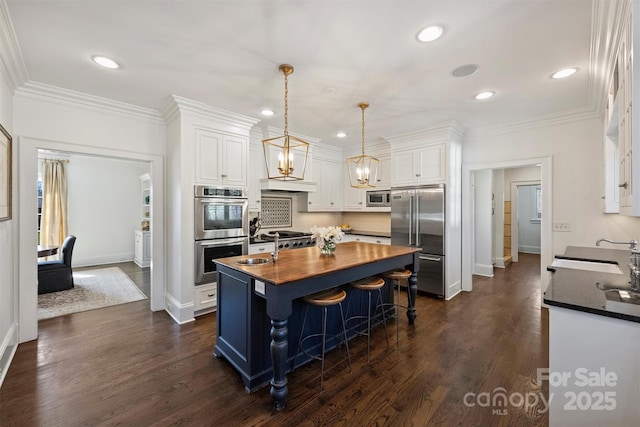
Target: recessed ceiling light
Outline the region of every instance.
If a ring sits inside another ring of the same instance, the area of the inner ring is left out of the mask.
[[[441,25],[430,25],[419,31],[417,38],[420,42],[429,42],[434,41],[442,36],[444,29]]]
[[[474,96],[476,97],[473,97],[477,100],[484,100],[493,97],[495,94],[495,92],[491,91],[484,91],[486,92],[481,92]]]
[[[577,68],[571,67],[572,68],[568,68],[560,70],[556,72],[551,75],[551,78],[555,79],[559,79],[563,78],[568,77],[576,73],[578,70]]]
[[[338,131],[335,135],[336,137],[341,138],[345,138],[347,135],[347,133],[343,131]]]
[[[266,117],[269,117],[274,115],[274,111],[273,111],[269,109],[264,109],[260,111],[260,114]]]
[[[94,62],[103,67],[111,69],[116,69],[120,68],[119,64],[113,60],[109,58],[101,56],[93,56],[92,59]]]
[[[470,75],[476,72],[479,67],[478,65],[474,64],[466,64],[468,65],[463,65],[456,68],[451,72],[451,75],[455,77],[465,77]]]

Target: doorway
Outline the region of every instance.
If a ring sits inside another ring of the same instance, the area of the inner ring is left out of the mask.
[[[38,335],[37,314],[37,254],[34,248],[37,241],[37,230],[34,226],[37,209],[36,189],[37,177],[38,153],[40,149],[106,158],[118,159],[124,161],[146,162],[149,166],[153,195],[151,199],[151,221],[156,224],[164,224],[164,186],[163,182],[164,170],[162,155],[131,152],[24,137],[20,137],[18,155],[20,192],[18,198],[19,222],[18,227],[21,238],[18,243],[20,288],[18,293],[20,332],[19,341],[23,342],[36,339]],[[152,258],[151,262],[150,309],[155,311],[164,309],[165,266],[164,257],[164,231],[162,227],[152,227],[151,232]]]
[[[552,240],[551,219],[552,204],[551,185],[551,157],[541,157],[503,162],[463,165],[462,184],[462,290],[473,291],[472,277],[474,272],[476,249],[476,226],[492,226],[489,222],[482,225],[476,224],[475,204],[475,172],[480,171],[493,171],[504,170],[505,174],[518,169],[534,167],[539,168],[540,202],[544,208],[541,212],[540,225],[540,279],[541,297],[549,282],[549,273],[542,267],[551,263],[551,244]],[[494,207],[504,202],[496,199]],[[496,231],[505,229],[502,227],[495,227]],[[511,221],[513,227],[516,221]]]
[[[539,183],[529,184],[524,184],[514,183],[516,188],[515,195],[517,202],[516,204],[515,215],[517,219],[516,224],[517,229],[513,241],[514,248],[517,247],[517,253],[528,253],[539,254],[541,249],[541,223],[542,214],[541,193],[541,187]]]

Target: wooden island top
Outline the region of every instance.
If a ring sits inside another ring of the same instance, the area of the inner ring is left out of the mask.
[[[318,247],[310,247],[286,250],[279,252],[278,262],[270,262],[265,264],[245,265],[238,264],[237,261],[250,258],[263,258],[271,260],[271,255],[247,255],[218,259],[214,262],[248,274],[254,277],[276,285],[280,285],[344,270],[372,262],[388,259],[403,255],[419,252],[421,249],[401,246],[384,245],[375,243],[350,242],[337,245],[337,249],[333,255],[320,255]]]
[[[417,287],[417,273],[419,269],[419,248],[356,242],[338,244],[334,255],[321,255],[317,247],[300,248],[281,251],[277,261],[273,262],[270,255],[247,255],[215,259],[217,274],[217,332],[214,356],[224,358],[232,364],[241,375],[247,392],[251,392],[270,381],[271,386],[270,393],[276,411],[283,410],[288,392],[286,373],[293,369],[298,350],[297,339],[302,329],[302,297],[338,286],[346,286],[350,282],[398,268],[410,269],[412,273],[408,280],[407,305],[407,318],[412,325],[416,317],[415,302]],[[264,264],[238,265],[238,261],[249,258],[264,258],[270,261]],[[382,298],[389,302],[393,301],[392,290],[387,282]]]

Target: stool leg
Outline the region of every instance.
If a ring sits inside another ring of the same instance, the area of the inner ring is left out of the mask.
[[[369,363],[370,339],[371,333],[371,307],[370,309],[371,303],[371,291],[368,291],[368,306],[367,327],[367,363]]]
[[[345,319],[342,307],[342,303],[339,303],[341,317],[342,321],[343,331],[344,342],[346,347],[348,357],[348,361],[350,370],[351,373],[352,371],[352,367],[351,362],[350,353],[346,331],[346,326]]]
[[[389,347],[388,334],[387,335],[386,320],[386,316],[384,310],[383,302],[382,293],[381,289],[378,289],[378,298],[382,313],[385,335],[387,343],[387,348]]]
[[[394,280],[394,284],[397,290],[397,304],[395,304],[395,315],[397,331],[396,338],[397,336],[397,345],[399,342],[399,312],[401,300],[401,293],[400,284],[398,280]]]
[[[323,315],[322,322],[323,320],[322,333],[322,346],[321,369],[321,375],[320,392],[322,392],[323,388],[324,368],[325,358],[326,336],[326,327],[327,309],[326,305],[323,309]]]
[[[308,311],[309,309],[309,305],[306,305],[305,312],[301,329],[297,348],[295,353],[294,358],[292,369],[292,373],[294,371],[296,366],[295,363],[297,359],[297,355],[302,348],[301,346],[302,338],[304,333],[304,329],[307,318]]]

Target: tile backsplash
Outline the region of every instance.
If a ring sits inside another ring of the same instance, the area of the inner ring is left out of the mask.
[[[299,193],[267,192],[263,192],[262,197],[274,197],[279,199],[286,198],[291,199],[292,217],[292,223],[291,227],[283,227],[281,226],[269,227],[262,226],[268,229],[289,229],[299,231],[308,231],[314,226],[324,226],[348,224],[355,230],[360,231],[378,233],[390,233],[390,213],[386,212],[320,212],[316,213],[310,212],[298,212],[298,207]],[[250,218],[257,216],[257,212],[250,212]]]

